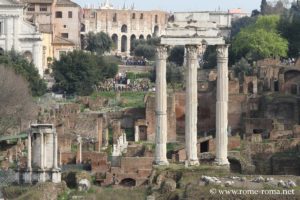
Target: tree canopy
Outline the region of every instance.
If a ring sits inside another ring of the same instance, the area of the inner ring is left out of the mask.
[[[172,48],[170,54],[168,58],[168,61],[172,62],[180,66],[182,66],[184,61],[184,46],[174,46],[176,47]]]
[[[239,59],[244,56],[248,60],[252,61],[260,59],[268,58],[273,57],[283,57],[287,56],[288,45],[288,41],[281,36],[277,30],[279,22],[279,16],[273,15],[268,16],[259,16],[254,24],[242,29],[236,36],[233,40],[232,45],[232,50],[235,55],[236,59]]]
[[[100,81],[107,78],[111,78],[115,76],[118,70],[118,67],[116,63],[111,63],[106,61],[101,57],[87,52],[79,51],[74,51],[61,56],[60,60],[55,60],[53,63],[53,73],[56,83],[54,89],[57,91],[65,92],[69,94],[86,95],[90,95],[94,90]]]
[[[4,54],[0,55],[0,63],[5,64],[5,65],[14,69],[16,73],[22,75],[29,83],[29,87],[33,96],[40,96],[46,93],[47,87],[45,82],[40,76],[38,72],[38,71],[33,64],[34,63],[29,63],[28,60],[18,53],[14,51],[9,51],[11,52],[4,52]]]
[[[94,53],[97,53],[101,55],[106,52],[108,52],[111,50],[112,46],[112,40],[106,33],[102,32],[97,33],[89,32],[84,38],[84,43],[83,41],[84,49],[90,51]]]
[[[288,55],[291,57],[299,57],[300,55],[300,7],[298,4],[294,4],[290,10],[285,12],[281,17],[279,25],[279,30],[282,35],[289,41],[289,50]]]
[[[137,56],[146,58],[150,60],[153,60],[155,57],[155,51],[156,45],[160,43],[160,39],[158,38],[149,38],[151,39],[143,40],[145,39],[134,40],[132,43],[132,50],[134,55]]]

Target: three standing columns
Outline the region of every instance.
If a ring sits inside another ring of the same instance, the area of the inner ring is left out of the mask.
[[[217,87],[217,92],[216,115],[216,157],[215,161],[217,165],[229,165],[227,157],[228,133],[227,135],[228,123],[228,80],[229,82],[228,75],[228,45],[218,45],[217,48],[217,68],[218,72]]]
[[[199,165],[199,161],[197,155],[197,122],[198,100],[198,91],[197,87],[198,81],[197,82],[198,54],[198,46],[194,45],[187,45],[186,48],[186,101],[185,106],[186,110],[185,119],[185,144],[187,164],[190,166]]]
[[[167,47],[163,46],[159,46],[156,50],[156,133],[155,140],[156,144],[155,151],[155,159],[154,163],[157,165],[167,165],[169,164],[167,158],[167,125],[167,89],[166,74],[167,52]]]

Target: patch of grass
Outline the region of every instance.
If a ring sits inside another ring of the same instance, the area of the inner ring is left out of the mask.
[[[146,92],[122,92],[121,94],[121,98],[122,102],[120,106],[122,107],[131,108],[141,108],[145,107],[144,101],[144,97],[146,94]]]
[[[146,194],[147,192],[145,188],[104,188],[101,191],[96,194],[96,199],[107,200],[139,200],[146,199]]]

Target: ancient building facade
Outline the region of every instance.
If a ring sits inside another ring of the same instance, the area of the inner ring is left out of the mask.
[[[80,11],[81,9],[79,5],[69,0],[46,0],[42,1],[38,0],[21,0],[26,4],[25,11],[25,18],[30,22],[36,25],[43,36],[43,65],[44,69],[46,69],[50,58],[54,58],[59,59],[60,55],[65,53],[69,51],[80,48]]]
[[[111,6],[107,0],[106,4],[97,9],[85,8],[84,11],[84,15],[81,34],[83,35],[89,32],[104,32],[108,34],[112,39],[114,44],[114,53],[126,55],[129,55],[133,41],[137,39],[146,39],[163,35],[165,33],[165,29],[167,25],[168,17],[168,13],[161,11],[140,11],[133,8],[129,9],[124,8],[122,9],[116,9]]]
[[[0,51],[9,51],[13,49],[19,52],[25,56],[28,60],[33,62],[38,70],[40,75],[43,75],[42,56],[42,35],[38,31],[37,27],[23,20],[23,9],[24,5],[16,1],[10,0],[2,0],[0,3]]]

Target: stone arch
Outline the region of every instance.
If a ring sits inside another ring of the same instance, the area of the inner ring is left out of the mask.
[[[123,26],[122,24],[121,31],[123,33],[127,33],[128,29],[127,25],[125,23]]]
[[[136,180],[131,178],[126,178],[122,180],[121,181],[119,185],[126,187],[135,187],[136,185]]]
[[[29,51],[25,51],[23,54],[24,58],[29,62],[32,62],[33,60],[33,56],[31,52]]]
[[[117,34],[113,34],[111,38],[112,38],[113,43],[113,47],[114,49],[118,49],[118,35]]]
[[[144,35],[141,34],[139,37],[140,40],[144,40],[144,38],[145,40]]]
[[[121,39],[121,52],[126,52],[127,50],[127,36],[125,35],[123,35]]]
[[[159,26],[157,24],[155,27],[154,25],[154,29],[153,36],[156,37],[157,37],[159,32]]]
[[[130,49],[132,52],[133,49],[133,45],[135,44],[133,44],[136,39],[136,37],[133,33],[130,38]]]
[[[147,36],[147,40],[151,39],[151,35],[149,33]]]
[[[242,173],[242,166],[239,160],[235,159],[228,159],[230,164],[230,172],[235,173]]]

